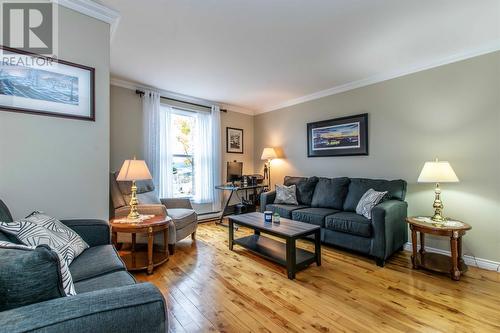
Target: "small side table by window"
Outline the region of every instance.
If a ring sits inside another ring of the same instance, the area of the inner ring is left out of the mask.
[[[412,265],[414,269],[422,268],[447,274],[450,274],[451,279],[458,281],[463,273],[467,271],[467,266],[464,262],[462,256],[462,238],[471,227],[470,225],[459,221],[454,221],[457,225],[438,225],[424,221],[429,218],[413,217],[408,217],[406,220],[410,227],[412,234],[412,245],[413,249],[412,256]],[[429,253],[425,251],[425,234],[450,237],[451,256],[434,253]],[[417,232],[420,232],[420,250],[417,252]]]
[[[117,233],[130,233],[132,240],[131,249],[126,251],[124,250],[119,251],[120,256],[125,263],[128,271],[147,270],[147,274],[152,274],[155,267],[168,261],[169,256],[168,247],[168,226],[171,218],[167,216],[155,216],[151,218],[137,223],[131,223],[115,222],[119,218],[110,220],[113,244],[117,247]],[[156,247],[154,244],[154,233],[163,232],[164,243],[162,247]],[[147,234],[148,240],[148,244],[136,244],[136,234],[141,233]]]

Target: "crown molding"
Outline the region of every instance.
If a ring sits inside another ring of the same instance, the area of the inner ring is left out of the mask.
[[[213,105],[217,105],[230,111],[254,116],[255,111],[235,105],[207,100],[173,92],[156,88],[154,87],[117,78],[111,78],[110,81],[111,85],[131,90],[153,90],[159,92],[163,96],[168,98],[172,98],[184,101],[189,102],[200,104],[209,107]]]
[[[269,112],[328,96],[333,95],[374,84],[415,73],[426,70],[460,61],[479,56],[498,51],[500,50],[500,40],[495,40],[477,48],[464,51],[453,55],[427,62],[417,64],[398,70],[379,74],[363,79],[336,86],[331,88],[296,98],[280,103],[256,112],[258,114]]]
[[[500,262],[493,261],[487,259],[479,258],[469,255],[464,255],[463,258],[464,262],[469,266],[472,266],[487,270],[493,271],[500,272]],[[444,255],[451,256],[450,251],[440,249],[426,246],[425,249],[428,252],[438,253]],[[412,243],[408,242],[404,245],[405,252],[406,251],[412,252]],[[420,249],[420,245],[417,245],[417,248]]]
[[[110,24],[110,33],[111,39],[116,29],[120,19],[120,13],[117,11],[101,4],[90,0],[57,0],[53,1],[60,5],[78,12],[96,19],[104,22]]]

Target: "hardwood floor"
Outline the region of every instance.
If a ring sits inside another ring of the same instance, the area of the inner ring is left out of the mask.
[[[500,332],[500,274],[471,267],[458,283],[448,277],[411,269],[409,252],[403,252],[388,261],[384,268],[377,267],[372,260],[326,246],[322,248],[322,267],[313,265],[297,274],[296,281],[287,280],[285,269],[266,261],[237,246],[234,252],[228,250],[228,231],[225,227],[208,223],[199,225],[195,243],[188,238],[177,244],[175,253],[168,262],[155,269],[154,275],[148,276],[144,273],[135,274],[138,280],[152,282],[160,288],[168,303],[170,332],[398,332]],[[241,228],[235,232],[235,237],[250,233],[247,229]],[[300,242],[298,246],[312,250],[312,243]]]

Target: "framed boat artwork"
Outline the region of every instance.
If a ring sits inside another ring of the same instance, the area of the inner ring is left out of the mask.
[[[368,114],[357,115],[309,123],[307,125],[308,157],[337,156],[368,155]]]
[[[0,68],[0,111],[11,111],[58,117],[95,121],[95,98],[94,94],[95,78],[95,68],[81,65],[58,59],[43,56],[11,48],[0,46],[1,57]]]

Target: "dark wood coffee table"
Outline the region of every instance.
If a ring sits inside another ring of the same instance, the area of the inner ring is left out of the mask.
[[[321,266],[321,250],[320,227],[315,225],[290,220],[282,217],[279,224],[269,223],[264,222],[264,214],[256,212],[246,214],[229,216],[229,249],[233,251],[233,245],[237,244],[268,260],[275,262],[287,268],[288,279],[294,279],[297,272],[306,268],[311,264],[316,262],[317,266]],[[301,249],[296,247],[296,240],[310,235],[314,235],[315,249],[314,253]],[[234,239],[234,224],[250,228],[254,230],[254,234],[243,238]],[[287,242],[285,243],[261,235],[261,233],[272,235],[283,239]]]

